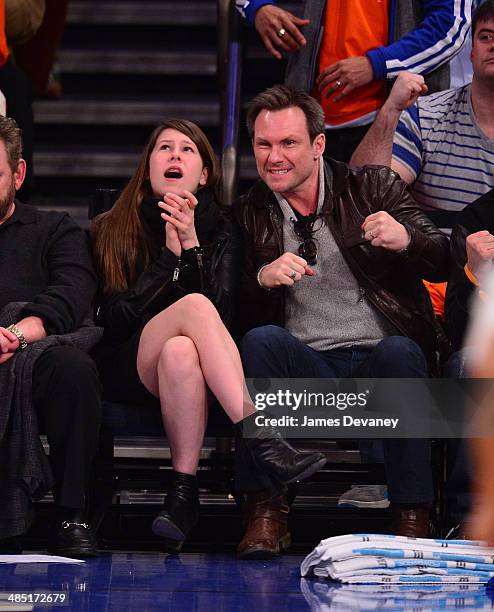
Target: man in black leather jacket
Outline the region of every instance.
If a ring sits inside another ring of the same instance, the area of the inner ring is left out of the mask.
[[[238,317],[243,331],[242,354],[246,377],[282,378],[329,377],[408,378],[427,377],[435,361],[437,351],[433,309],[421,280],[444,281],[448,272],[449,251],[447,239],[416,206],[405,183],[387,167],[352,168],[334,161],[324,163],[324,116],[319,104],[307,94],[280,85],[258,95],[250,104],[247,119],[261,180],[234,205],[234,216],[242,231],[243,261]],[[430,505],[433,499],[428,439],[390,440],[384,442],[385,460],[392,511],[392,533],[417,537],[427,537]],[[238,549],[240,558],[274,556],[290,542],[286,523],[288,507],[286,496],[267,497],[247,472],[238,485],[249,493],[247,500],[247,532]]]

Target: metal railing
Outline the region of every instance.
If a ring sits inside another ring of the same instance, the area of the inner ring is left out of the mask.
[[[237,195],[238,177],[238,139],[241,102],[240,98],[242,53],[241,30],[240,18],[231,0],[218,0],[217,6],[218,14],[217,24],[218,28],[218,80],[220,95],[220,111],[222,135],[221,153],[222,183],[222,192],[221,196],[223,204],[230,205]]]

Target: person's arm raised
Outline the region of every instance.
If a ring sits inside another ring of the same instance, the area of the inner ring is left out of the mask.
[[[405,165],[392,158],[393,142],[395,133],[402,111],[414,104],[419,96],[427,93],[427,87],[422,76],[406,72],[402,72],[397,78],[388,98],[378,114],[373,124],[355,151],[350,161],[351,165],[382,165],[390,167],[399,174],[402,179],[409,184],[413,182],[414,178],[412,174]]]

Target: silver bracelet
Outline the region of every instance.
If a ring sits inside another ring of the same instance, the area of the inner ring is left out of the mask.
[[[260,277],[261,274],[263,269],[270,264],[263,264],[259,269],[256,276],[257,282],[260,287],[266,291],[271,291],[272,289],[262,284]]]

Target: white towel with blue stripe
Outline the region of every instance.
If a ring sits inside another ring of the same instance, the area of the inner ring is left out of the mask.
[[[446,584],[436,585],[386,584],[346,585],[333,581],[318,581],[301,578],[300,586],[304,597],[312,612],[329,612],[329,610],[370,611],[402,612],[411,609],[415,612],[430,612],[440,610],[493,610],[493,603],[486,593],[485,584]]]
[[[393,584],[397,583],[432,584],[460,583],[465,584],[486,584],[494,574],[494,548],[488,547],[479,542],[464,540],[441,540],[412,538],[375,534],[353,534],[325,539],[305,558],[301,565],[301,576],[313,575],[352,584]]]

